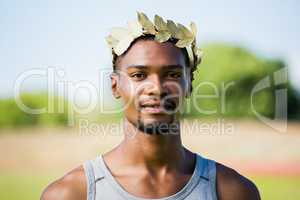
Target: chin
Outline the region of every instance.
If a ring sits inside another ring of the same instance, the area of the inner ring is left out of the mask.
[[[141,119],[140,120],[145,124],[151,124],[164,123],[168,124],[173,122],[175,118],[175,116],[173,115],[167,115],[164,114],[160,115],[151,115],[141,116]]]
[[[153,134],[160,135],[165,134],[170,132],[170,128],[174,128],[174,126],[170,126],[174,121],[174,116],[166,115],[162,116],[156,116],[152,117],[142,118],[139,120],[138,125],[139,130],[147,134],[155,135]]]

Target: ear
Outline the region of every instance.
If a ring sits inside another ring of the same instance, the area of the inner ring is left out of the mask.
[[[113,74],[112,72],[110,76],[111,82],[111,87],[113,96],[117,99],[121,97],[119,91],[119,75],[117,73],[113,72]]]

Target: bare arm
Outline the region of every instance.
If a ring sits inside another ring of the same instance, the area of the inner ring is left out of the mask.
[[[41,200],[85,200],[86,198],[86,183],[84,171],[82,166],[76,168],[61,178],[50,184],[43,192],[41,196]]]

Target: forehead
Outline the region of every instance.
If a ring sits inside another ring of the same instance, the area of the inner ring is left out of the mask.
[[[169,42],[160,43],[153,40],[139,40],[134,43],[126,53],[121,58],[118,63],[118,65],[121,69],[125,69],[130,66],[152,66],[156,67],[169,66],[185,66],[185,59],[181,49],[175,46],[173,43]]]

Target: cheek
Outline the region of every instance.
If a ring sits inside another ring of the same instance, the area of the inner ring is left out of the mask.
[[[179,97],[184,95],[184,87],[185,81],[183,80],[176,82],[166,82],[164,85],[164,86],[168,92],[169,94],[173,95],[177,95]]]
[[[167,97],[166,95],[165,99],[173,100],[172,101],[177,104],[176,105],[178,109],[181,107],[185,97],[184,80],[183,82],[177,81],[179,82],[174,82],[166,84],[165,88],[166,87],[168,91]]]
[[[123,101],[124,107],[125,105],[125,110],[131,110],[135,109],[136,106],[135,103],[138,96],[137,93],[137,87],[136,83],[132,81],[128,78],[124,77],[126,78],[121,79],[120,82],[119,90],[121,95],[121,97]]]
[[[128,101],[133,97],[135,92],[134,91],[135,86],[133,82],[128,78],[130,77],[125,77],[121,76],[119,84],[119,91],[123,100],[127,102]]]

